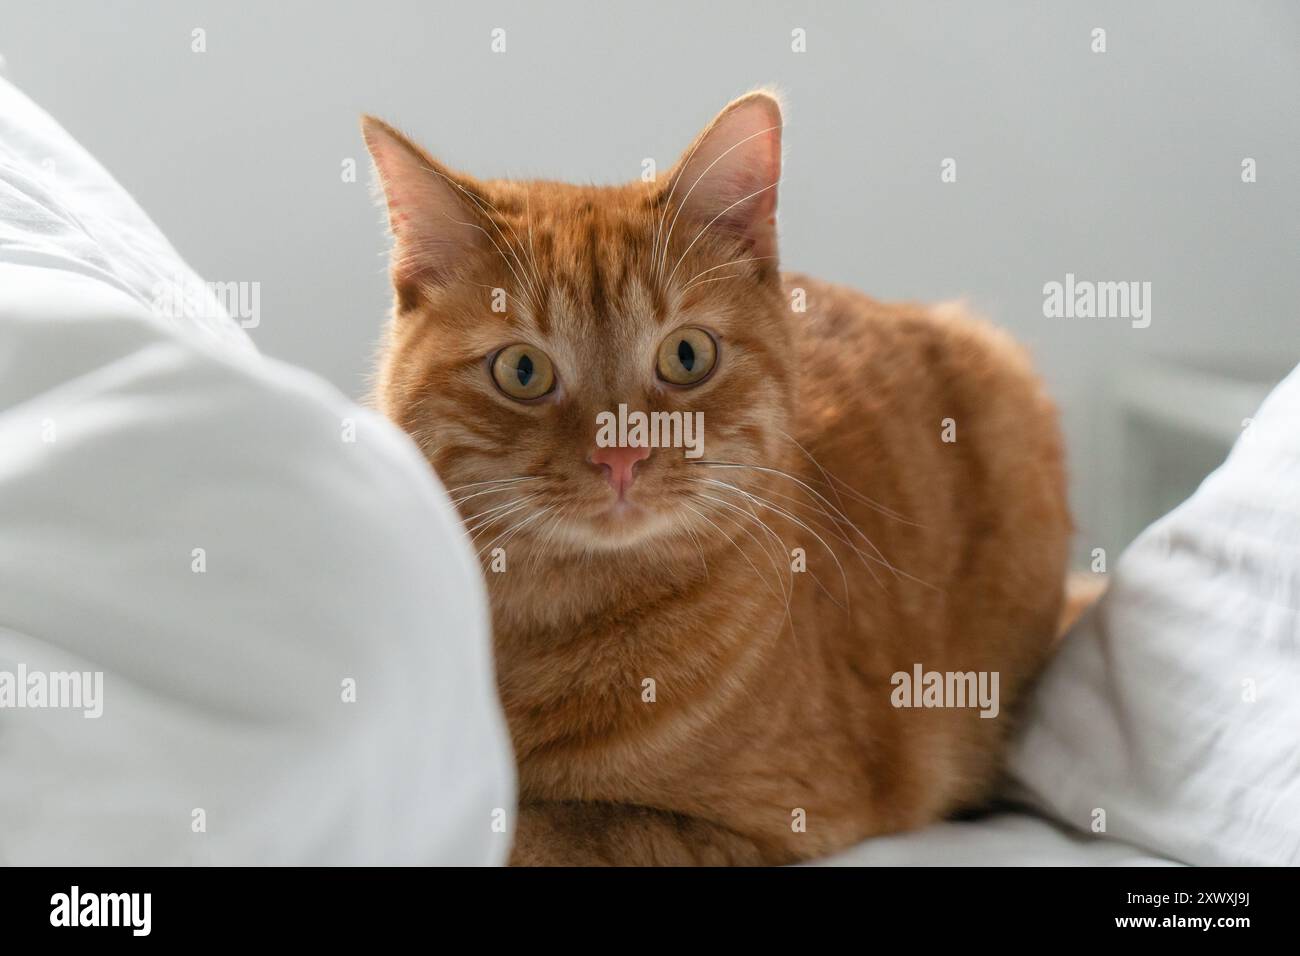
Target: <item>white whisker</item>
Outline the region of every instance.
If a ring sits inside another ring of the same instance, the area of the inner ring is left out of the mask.
[[[738,550],[766,588],[776,597],[783,597],[774,591],[746,553],[722,528],[700,511],[682,502],[682,506],[691,511],[714,528],[730,543]]]
[[[481,558],[484,552],[489,551],[499,540],[504,545],[524,527],[551,511],[556,506],[547,506],[519,522],[505,532],[499,535],[478,551],[476,556]]]
[[[497,222],[497,218],[506,219],[497,208],[485,198],[478,196],[438,170],[425,166],[424,169],[439,176],[474,202],[482,213],[485,204],[496,216],[487,216],[488,220],[496,231],[522,271],[527,275],[528,270],[524,266],[518,255],[508,241]],[[486,231],[472,223],[458,223],[480,229],[492,242],[509,267],[510,263],[501,249]],[[536,288],[530,280],[527,286],[534,301],[533,308],[541,308],[535,303]],[[507,226],[515,237],[516,241],[520,241],[518,235],[507,220]],[[518,273],[515,273],[516,281],[520,281],[521,286],[525,284],[520,278]],[[510,271],[515,272],[512,265]]]
[[[836,497],[841,507],[843,502],[839,499],[835,484],[842,486],[852,497],[882,514],[904,523],[919,527],[924,526],[907,518],[900,513],[858,492],[849,485],[827,471],[812,455],[806,448],[790,435],[782,431],[781,435],[791,442],[818,470],[823,476],[824,482]]]
[[[700,277],[707,274],[729,266],[739,265],[744,263],[777,258],[774,256],[756,256],[733,260],[702,270],[684,284],[683,292],[688,290],[695,284],[704,284],[702,282],[719,281],[719,279],[704,280],[699,283],[695,283]],[[741,277],[745,273],[738,273],[734,275],[730,275],[719,278],[732,278]]]
[[[672,233],[680,214],[691,194],[698,185],[715,165],[731,152],[750,140],[783,127],[777,125],[754,133],[742,139],[718,155],[700,174],[683,197],[676,210],[672,221],[664,237],[657,274],[657,278],[662,279],[663,267],[666,263],[666,258]],[[676,179],[665,203],[665,212],[678,183]],[[689,165],[689,156],[683,166],[683,173]],[[694,146],[690,155],[693,156],[695,151],[698,147],[699,143]],[[680,264],[680,257],[678,263]]]
[[[515,505],[520,505],[536,499],[542,493],[538,492],[520,499],[516,499],[512,501],[503,503],[472,516],[464,518],[463,522],[467,525],[476,520],[503,509],[511,507]]]
[[[711,461],[707,462],[697,461],[693,464],[706,464],[712,467],[728,467],[749,469],[780,476],[794,482],[821,501],[833,508],[835,507],[831,502],[805,482],[798,478],[783,471],[769,467],[732,462]],[[887,568],[897,577],[904,573],[897,570],[885,557],[874,543],[856,525],[840,512],[845,524],[865,541],[876,555],[873,559]],[[914,577],[918,583],[925,583]]]
[[[721,218],[734,207],[755,197],[760,194],[776,187],[779,182],[773,182],[730,204],[711,219],[696,235],[682,252],[664,284],[670,285],[677,269],[698,240]]]

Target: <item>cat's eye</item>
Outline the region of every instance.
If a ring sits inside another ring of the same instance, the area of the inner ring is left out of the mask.
[[[517,400],[524,401],[540,398],[551,391],[555,382],[554,370],[550,359],[540,350],[530,345],[516,344],[508,346],[497,353],[491,364],[491,373],[496,384],[506,395]]]
[[[685,386],[697,384],[705,379],[717,363],[717,344],[710,334],[699,328],[687,327],[675,331],[662,342],[658,350],[657,371],[662,379],[674,385]]]

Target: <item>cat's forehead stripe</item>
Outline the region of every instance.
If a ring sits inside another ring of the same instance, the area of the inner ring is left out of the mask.
[[[584,197],[540,218],[535,208],[531,232],[526,220],[521,221],[516,230],[523,237],[521,257],[529,266],[522,285],[539,286],[532,291],[533,306],[522,313],[541,335],[550,336],[560,326],[570,326],[584,321],[597,329],[606,329],[633,317],[662,324],[670,313],[667,296],[656,276],[658,259],[654,251],[654,219],[639,208],[634,215],[618,214],[604,209],[597,203]]]

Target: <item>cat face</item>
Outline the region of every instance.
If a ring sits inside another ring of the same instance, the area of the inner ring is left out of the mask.
[[[457,503],[480,552],[520,539],[545,538],[547,547],[589,551],[637,547],[736,524],[724,518],[737,501],[709,484],[721,479],[744,487],[741,475],[719,475],[717,462],[763,464],[780,447],[794,390],[793,336],[777,267],[774,219],[780,164],[780,109],[772,95],[755,92],[732,103],[710,124],[662,181],[609,187],[473,179],[442,166],[395,130],[368,117],[362,127],[384,191],[394,241],[392,271],[397,304],[379,369],[377,400],[381,409],[415,438]]]

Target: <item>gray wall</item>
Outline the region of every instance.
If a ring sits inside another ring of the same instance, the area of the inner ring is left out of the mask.
[[[371,110],[408,129],[445,161],[482,175],[529,175],[608,182],[635,177],[645,156],[667,165],[716,109],[751,85],[777,83],[789,101],[781,221],[785,263],[890,298],[967,297],[1029,344],[1065,409],[1083,548],[1120,545],[1127,532],[1110,517],[1123,488],[1113,376],[1147,355],[1189,357],[1274,378],[1300,357],[1299,187],[1300,14],[1293,3],[779,3],[439,3],[393,0],[362,3],[47,2],[4,11],[0,39],[8,77],[50,110],[134,193],[196,269],[210,279],[261,282],[263,322],[252,334],[263,350],[320,372],[350,394],[361,395],[387,301],[380,216],[371,203],[356,114]],[[1068,272],[1085,278],[1152,282],[1153,323],[1044,318],[1042,286]],[[1258,183],[1242,184],[1239,164],[1246,155],[1258,161]],[[341,162],[351,156],[362,166],[358,183],[341,182]],[[489,51],[491,28],[507,29],[507,53]],[[958,160],[956,184],[939,182],[944,157]],[[1107,53],[1089,50],[1094,26],[1107,29]],[[207,30],[207,53],[190,52],[194,27]],[[807,53],[789,49],[794,27],[807,29]]]

